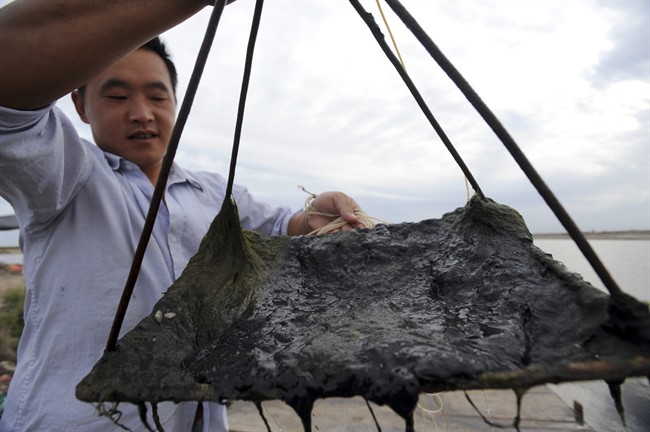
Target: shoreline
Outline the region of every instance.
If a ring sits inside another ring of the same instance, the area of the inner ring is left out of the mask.
[[[597,231],[583,232],[583,235],[589,240],[595,239],[596,240],[650,240],[650,230],[624,230],[622,231]],[[567,232],[557,232],[555,233],[533,233],[532,235],[534,239],[571,239]],[[0,255],[5,254],[23,254],[19,246],[0,246]]]
[[[650,230],[627,230],[625,231],[599,231],[583,232],[584,236],[589,240],[650,240]],[[570,239],[571,237],[566,233],[537,233],[532,235],[534,239]]]

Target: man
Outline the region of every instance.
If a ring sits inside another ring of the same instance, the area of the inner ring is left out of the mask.
[[[0,10],[0,170],[0,194],[11,203],[19,219],[26,277],[25,327],[18,351],[18,363],[0,424],[0,431],[99,431],[116,429],[108,419],[99,417],[92,406],[74,399],[75,386],[102,354],[119,297],[143,224],[173,126],[176,106],[175,71],[159,40],[152,38],[204,8],[208,0],[18,0]],[[186,171],[174,165],[123,327],[123,334],[151,311],[153,305],[184,269],[224,199],[225,180],[217,174]],[[275,208],[255,201],[245,188],[238,186],[232,191],[244,227],[273,235],[302,235],[329,222],[332,218],[290,212],[287,208]],[[342,229],[351,229],[359,225],[354,213],[359,205],[342,193],[332,192],[319,195],[312,204],[319,212],[340,215],[349,224]],[[161,422],[168,431],[188,431],[195,422],[196,403],[164,404],[159,409]],[[96,146],[80,138],[71,123],[53,102],[70,91],[81,120],[90,124]],[[204,430],[226,430],[225,408],[214,404],[203,412]],[[121,405],[118,423],[135,431],[143,428],[136,411],[131,405]]]

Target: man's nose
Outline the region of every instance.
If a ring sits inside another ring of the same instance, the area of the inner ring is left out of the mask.
[[[153,121],[154,119],[153,111],[148,101],[144,98],[137,97],[131,99],[129,107],[129,120],[133,122],[140,122],[144,123]]]

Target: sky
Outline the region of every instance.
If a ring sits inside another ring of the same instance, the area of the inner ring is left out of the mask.
[[[467,0],[463,1],[400,0],[498,118],[582,231],[650,229],[650,2],[642,1]],[[235,179],[261,200],[299,210],[307,197],[299,185],[315,193],[339,189],[354,197],[369,215],[394,224],[439,217],[467,203],[465,178],[363,22],[347,0],[266,0],[255,53]],[[532,233],[564,231],[560,224],[501,143],[441,69],[385,3],[381,5],[408,72],[436,118],[468,166],[486,196],[520,211]],[[216,171],[227,177],[247,42],[255,1],[239,0],[225,9],[175,161],[189,169]],[[208,9],[162,35],[179,70],[179,101],[183,96],[212,10]],[[93,139],[90,131],[77,117],[67,96],[57,103],[75,122],[82,136]],[[361,0],[363,4],[390,39],[375,0]],[[0,234],[0,243],[17,243],[15,231]],[[13,212],[7,202],[0,202],[0,215]]]

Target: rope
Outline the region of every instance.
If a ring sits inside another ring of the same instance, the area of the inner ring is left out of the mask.
[[[400,63],[404,69],[406,69],[405,64],[401,55],[400,51],[398,47],[395,39],[393,35],[389,24],[384,13],[381,5],[380,0],[376,0],[376,3],[383,21],[385,25],[394,47],[397,55],[399,59]]]
[[[272,431],[270,426],[264,414],[264,413],[261,401],[257,401],[253,403],[256,407],[258,411],[258,413],[262,419],[267,430],[267,432],[271,432]]]
[[[254,49],[259,27],[263,5],[263,0],[257,0],[256,3],[246,55],[244,73],[240,95],[236,126],[231,159],[228,181],[225,196],[227,201],[231,197],[234,180],[235,171],[241,135],[246,100],[250,79]]]
[[[364,398],[366,405],[369,410],[375,424],[378,432],[382,432],[380,425],[372,407],[367,399]]]
[[[514,427],[519,431],[518,427],[516,427],[517,422],[516,418],[511,424],[502,424],[494,422],[488,419],[480,410],[475,404],[467,392],[468,391],[464,391],[464,394],[467,400],[475,411],[482,419],[485,423],[493,427],[501,429],[506,429]],[[517,418],[519,415],[519,405],[518,409]]]
[[[398,58],[402,67],[406,70],[406,67],[398,46],[391,30],[391,28],[387,20],[380,2],[380,0],[376,0],[376,3],[381,16],[394,47]],[[466,199],[468,203],[471,198],[469,182],[466,176],[464,176],[464,180],[466,191]]]
[[[385,42],[384,37],[371,14],[365,10],[358,0],[349,0],[352,5],[369,28],[378,43],[403,80],[426,117],[458,165],[476,193],[480,198],[484,196],[478,184],[467,166],[451,142],[442,128],[433,115],[411,79],[396,57]]]
[[[433,402],[437,405],[437,409],[430,409],[423,406],[418,399],[417,407],[421,412],[420,414],[423,419],[422,425],[426,430],[438,430],[438,423],[436,419],[437,415],[443,413],[448,428],[449,423],[448,418],[444,410],[444,403],[442,398],[439,393],[429,393],[423,392],[422,395],[430,397]],[[427,425],[427,421],[433,423],[433,429],[432,429]]]
[[[182,132],[187,121],[192,105],[222,13],[225,6],[226,0],[217,0],[214,6],[189,84],[173,130],[169,145],[161,166],[161,171],[157,180],[152,197],[150,206],[139,242],[136,249],[129,274],[123,290],[122,294],[110,332],[105,351],[115,351],[118,337],[136,282],[160,205]]]
[[[438,406],[439,407],[433,410],[422,406],[418,400],[417,406],[419,409],[428,414],[436,414],[440,413],[444,411],[444,403],[439,393],[423,393],[426,395],[431,397],[435,402]]]

